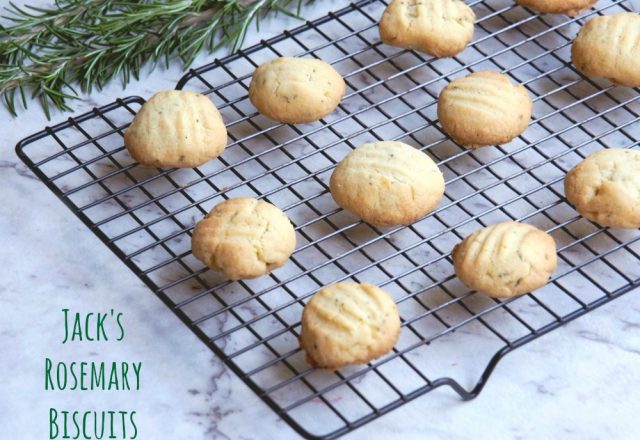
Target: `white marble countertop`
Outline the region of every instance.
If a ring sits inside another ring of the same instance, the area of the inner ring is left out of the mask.
[[[35,102],[16,119],[0,106],[0,184],[3,202],[0,206],[0,300],[2,315],[0,322],[0,439],[48,438],[48,408],[135,408],[140,439],[297,438],[295,432],[284,423],[205,347],[131,272],[26,169],[13,152],[18,140],[50,124]],[[479,398],[463,403],[451,390],[441,389],[419,398],[344,437],[352,439],[401,437],[408,438],[573,438],[578,439],[637,438],[637,414],[640,403],[640,301],[637,290],[515,351],[502,361]],[[44,391],[44,364],[47,357],[60,360],[142,361],[144,366],[141,390],[136,392]],[[123,311],[127,338],[122,342],[62,344],[62,308],[86,312]],[[118,81],[74,104],[77,114],[127,95],[151,96],[155,91],[173,88],[183,72],[176,63],[168,69],[159,68],[122,90]],[[292,19],[282,17],[262,23],[261,34],[250,33],[247,44],[272,36],[282,28],[297,25]],[[306,10],[310,19],[348,3],[320,2]],[[195,66],[211,60],[213,55],[200,55]],[[54,123],[71,115],[59,113],[53,116]]]

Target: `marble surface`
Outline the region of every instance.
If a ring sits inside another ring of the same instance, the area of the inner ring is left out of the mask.
[[[296,434],[248,389],[190,331],[35,178],[17,158],[13,149],[17,141],[49,124],[35,102],[15,120],[0,106],[0,185],[3,202],[0,206],[0,300],[2,315],[0,322],[0,422],[2,439],[47,438],[49,408],[135,408],[140,438],[209,439],[297,438]],[[447,388],[425,395],[344,437],[352,439],[377,438],[518,438],[637,439],[636,421],[640,400],[640,303],[637,290],[512,353],[500,363],[481,396],[470,402],[462,402]],[[135,392],[77,392],[44,390],[44,358],[67,360],[143,361],[142,388]],[[127,338],[122,342],[62,344],[62,308],[85,312],[123,311]],[[77,114],[121,96],[136,95],[147,97],[159,89],[173,88],[182,71],[179,64],[145,73],[142,80],[122,90],[118,81],[74,104]],[[280,28],[296,25],[294,20],[282,17],[262,23],[261,34],[250,33],[247,43],[276,34]],[[348,2],[321,2],[308,9],[307,17],[317,17]],[[213,55],[200,55],[195,65],[211,60]],[[70,115],[60,113],[53,116],[54,123]]]

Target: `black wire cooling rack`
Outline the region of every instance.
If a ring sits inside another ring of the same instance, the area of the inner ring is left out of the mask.
[[[640,96],[638,89],[618,88],[581,77],[570,65],[570,42],[586,17],[630,9],[622,1],[603,2],[577,19],[536,14],[506,0],[473,2],[477,25],[473,43],[456,58],[438,59],[380,44],[376,24],[386,4],[368,0],[354,4],[226,58],[188,72],[176,87],[207,93],[227,120],[231,143],[220,158],[193,170],[159,170],[137,166],[124,150],[122,135],[144,100],[136,97],[126,98],[35,134],[17,145],[18,154],[48,187],[209,346],[246,384],[298,432],[307,437],[335,438],[437,387],[448,385],[464,399],[476,397],[503,355],[640,285],[640,230],[606,230],[578,216],[563,197],[564,173],[590,152],[609,146],[637,148],[640,137]],[[437,161],[447,181],[445,198],[436,211],[409,227],[378,229],[361,222],[335,206],[326,184],[335,164],[361,142],[386,139],[401,140],[422,149]],[[393,353],[364,366],[350,367],[333,373],[309,369],[297,344],[302,306],[321,286],[346,279],[378,283],[398,301],[404,328]],[[190,253],[190,236],[194,223],[224,198],[255,195],[283,208],[296,227],[299,244],[289,263],[265,278],[231,283],[204,267]],[[559,248],[559,267],[550,284],[532,294],[500,302],[467,290],[454,276],[450,258],[451,247],[475,229],[507,218],[529,222],[552,233]],[[448,140],[438,125],[435,107],[438,93],[451,79],[481,69],[501,70],[525,85],[534,98],[534,116],[528,131],[505,146],[467,150]],[[344,75],[349,89],[338,110],[321,122],[298,126],[276,124],[257,114],[246,97],[250,75],[259,63],[280,55],[302,55],[327,59]]]

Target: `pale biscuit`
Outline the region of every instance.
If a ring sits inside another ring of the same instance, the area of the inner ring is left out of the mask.
[[[548,234],[528,224],[509,221],[486,227],[476,231],[455,246],[451,254],[457,276],[467,287],[497,298],[507,298],[530,292],[545,285],[557,266],[556,244],[553,238]]]
[[[281,122],[294,124],[311,122],[316,121],[333,112],[338,105],[345,92],[345,83],[341,75],[330,65],[322,60],[315,59],[288,57],[280,57],[264,63],[257,68],[253,75],[249,89],[250,100],[260,113],[269,118]]]
[[[569,202],[576,207],[577,211],[586,218],[604,226],[623,228],[640,228],[640,151],[628,149],[610,148],[591,154],[570,171],[565,178],[565,194]]]
[[[435,163],[424,153],[404,143],[389,141],[363,144],[347,155],[338,165],[331,176],[330,183],[331,194],[338,205],[347,210],[352,212],[366,222],[376,226],[385,227],[404,224],[410,224],[434,209],[443,197],[445,184],[443,176]]]
[[[307,354],[307,361],[314,367],[334,370],[347,365],[366,363],[391,351],[399,336],[401,325],[398,309],[392,298],[384,290],[367,283],[341,282],[322,289],[313,296],[304,309],[302,317],[302,327],[299,339],[300,344]]]
[[[439,119],[444,131],[452,137],[457,143],[471,148],[507,143],[525,131],[531,118],[532,106],[532,101],[523,84],[513,84],[507,75],[491,71],[482,71],[454,80],[443,89],[439,97],[437,110]]]
[[[529,8],[541,13],[556,14],[565,14],[571,17],[575,17],[590,8],[598,0],[516,0],[519,5]]]
[[[236,198],[227,200],[215,206],[207,216],[196,224],[192,238],[192,249],[194,256],[215,271],[221,271],[231,280],[255,278],[285,264],[295,248],[296,240],[294,228],[285,214],[279,209],[269,203],[251,198]]]
[[[380,39],[386,44],[403,48],[418,50],[437,57],[448,57],[453,56],[462,51],[471,40],[474,30],[475,15],[471,8],[459,0],[393,0],[384,12],[379,25]]]
[[[206,96],[192,92],[172,90],[157,93],[142,106],[124,136],[125,145],[130,154],[135,160],[144,165],[159,167],[196,167],[220,155],[227,145],[227,132],[219,111]]]
[[[578,71],[589,77],[603,77],[619,85],[634,87],[640,86],[640,15],[632,12],[626,12],[604,16],[600,16],[590,19],[580,30],[572,45],[572,61]]]

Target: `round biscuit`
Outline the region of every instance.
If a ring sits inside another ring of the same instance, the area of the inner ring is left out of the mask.
[[[124,138],[125,145],[131,156],[142,165],[164,168],[194,168],[220,155],[227,145],[227,132],[220,113],[210,99],[203,95],[193,92],[172,90],[157,93],[144,104],[134,118],[132,123],[125,133]]]
[[[611,148],[594,152],[567,173],[564,183],[566,197],[582,216],[604,226],[620,228],[640,228],[640,151],[636,150],[615,148]]]
[[[438,117],[444,130],[448,134],[459,144],[472,148],[491,145],[503,144],[508,142],[525,131],[531,118],[532,106],[532,101],[523,84],[513,84],[507,75],[491,71],[480,71],[461,78],[456,79],[446,86],[440,94],[437,106]]]
[[[330,65],[322,60],[316,59],[289,57],[280,57],[264,63],[257,68],[252,77],[249,89],[249,96],[252,103],[260,113],[269,118],[281,122],[293,124],[314,122],[333,112],[338,105],[345,92],[345,83],[341,75]]]
[[[541,13],[556,14],[565,14],[571,17],[574,17],[582,13],[595,4],[597,0],[515,0],[520,5]]]
[[[347,155],[337,166],[330,179],[330,188],[332,196],[339,206],[353,213],[366,222],[375,226],[386,227],[412,223],[434,209],[443,197],[445,184],[443,176],[435,163],[424,153],[402,142],[385,141],[363,144]]]
[[[578,71],[589,77],[603,77],[618,85],[634,87],[640,86],[640,14],[632,12],[624,12],[615,14],[595,17],[589,20],[580,30],[576,38],[573,42],[571,51],[572,61]]]
[[[380,39],[386,44],[407,49],[414,49],[438,57],[451,57],[462,51],[472,39],[474,29],[475,15],[472,9],[460,0],[393,0],[384,11],[379,26]]]
[[[214,207],[195,227],[192,238],[192,251],[195,257],[215,271],[222,271],[230,280],[248,279],[257,277],[268,273],[272,270],[285,264],[294,250],[296,243],[295,231],[287,216],[278,208],[264,201],[251,198],[236,198],[224,201]]]
[[[454,247],[451,255],[456,275],[467,287],[497,298],[507,298],[530,292],[545,285],[557,266],[556,244],[553,238],[548,234],[528,224],[509,221],[482,228],[471,234]]]
[[[347,365],[366,363],[387,353],[392,349],[399,336],[401,324],[397,306],[391,297],[383,290],[369,283],[340,282],[323,288],[313,296],[303,310],[301,331],[299,339],[300,344],[307,354],[307,360],[312,367],[334,370]]]

